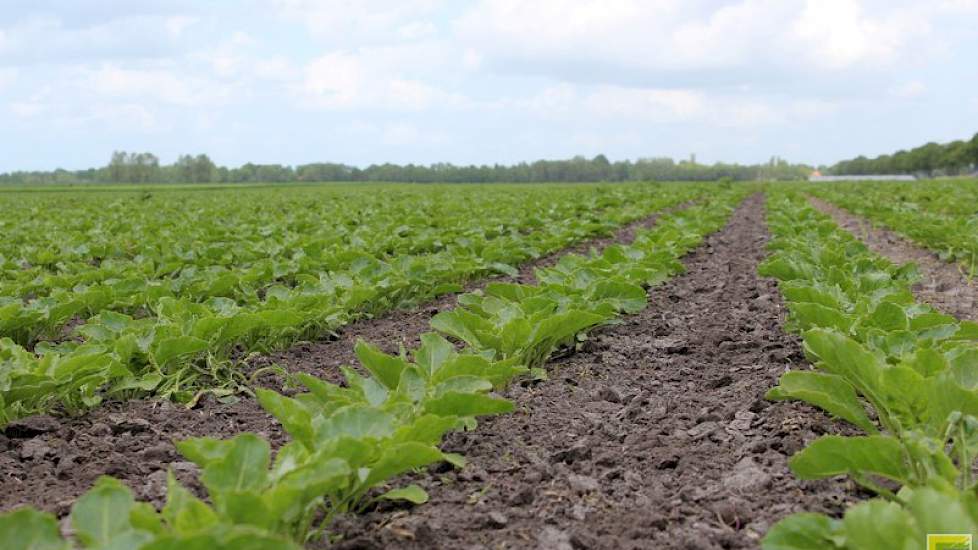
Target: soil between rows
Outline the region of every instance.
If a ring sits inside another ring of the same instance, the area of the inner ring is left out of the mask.
[[[196,466],[183,460],[171,442],[195,436],[231,437],[243,431],[251,431],[267,437],[275,447],[285,442],[285,435],[278,424],[253,399],[245,397],[233,404],[224,404],[206,395],[193,410],[160,400],[137,400],[107,403],[77,418],[57,418],[46,415],[30,417],[10,424],[0,435],[0,512],[22,505],[31,505],[64,517],[75,499],[90,488],[100,475],[111,475],[127,483],[138,498],[161,506],[165,500],[167,467],[172,467],[180,480],[195,487]],[[340,382],[339,365],[357,365],[352,346],[361,337],[393,353],[399,345],[416,346],[422,333],[428,331],[431,315],[456,305],[456,295],[446,295],[413,310],[394,311],[373,319],[361,320],[342,328],[335,339],[300,344],[254,361],[254,368],[277,364],[292,372],[307,372],[334,382]],[[602,248],[616,242],[630,242],[641,228],[653,225],[661,212],[621,227],[614,235],[585,241],[523,265],[518,277],[500,277],[491,280],[529,281],[535,268],[554,264],[564,254]],[[266,375],[259,380],[260,385],[281,390],[282,378]],[[479,288],[489,281],[483,280],[467,284],[467,291]]]
[[[814,207],[831,216],[837,224],[863,242],[875,253],[885,257],[898,264],[914,262],[918,267],[923,279],[912,287],[913,292],[919,300],[928,304],[947,314],[963,320],[977,320],[978,288],[969,283],[956,264],[943,261],[933,252],[920,247],[892,231],[875,226],[868,220],[857,216],[833,204],[813,197],[808,197]]]
[[[515,385],[506,393],[518,405],[516,413],[483,420],[475,432],[451,434],[444,449],[465,454],[469,464],[463,471],[430,471],[411,480],[427,488],[432,501],[414,508],[384,509],[342,521],[333,528],[345,538],[336,547],[351,549],[394,548],[508,549],[536,548],[549,550],[623,548],[756,548],[763,533],[776,521],[798,510],[838,514],[858,496],[844,480],[801,482],[787,468],[787,458],[821,433],[837,433],[843,426],[801,403],[768,403],[762,397],[786,368],[807,368],[797,338],[782,331],[784,310],[774,281],[759,278],[756,272],[767,239],[761,195],[748,199],[734,214],[728,226],[686,258],[687,272],[651,292],[649,308],[620,325],[594,333],[582,351],[551,365],[551,381],[530,385]]]

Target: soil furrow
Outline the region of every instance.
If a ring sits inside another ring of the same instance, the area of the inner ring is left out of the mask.
[[[918,267],[923,279],[912,288],[916,297],[921,301],[929,304],[941,311],[962,320],[978,320],[978,289],[968,281],[957,264],[943,261],[933,252],[920,247],[892,231],[879,227],[874,227],[870,221],[855,215],[833,204],[814,197],[809,197],[811,204],[822,212],[831,216],[837,224],[863,242],[875,253],[885,257],[898,264],[914,262]]]
[[[593,333],[582,351],[551,365],[551,381],[514,386],[507,392],[517,405],[516,413],[482,421],[476,432],[451,434],[444,449],[463,453],[470,463],[463,471],[429,471],[413,480],[426,488],[433,499],[426,505],[393,511],[390,507],[340,522],[335,529],[345,537],[340,548],[534,548],[549,549],[610,548],[757,548],[761,536],[774,522],[795,511],[819,511],[837,514],[857,496],[843,480],[802,482],[791,476],[786,459],[820,434],[837,432],[841,426],[820,412],[800,403],[767,403],[762,397],[787,367],[807,368],[797,338],[782,331],[784,310],[774,281],[759,278],[756,272],[767,239],[761,195],[749,198],[734,214],[729,224],[685,259],[688,272],[651,291],[648,310],[623,319],[624,324]]]
[[[107,403],[77,418],[55,418],[42,414],[11,423],[0,437],[0,512],[26,503],[65,516],[76,498],[90,488],[99,475],[113,475],[132,487],[137,498],[161,505],[165,497],[166,468],[172,466],[181,480],[194,487],[196,467],[182,459],[173,446],[173,441],[195,436],[229,437],[244,431],[255,432],[269,438],[275,447],[284,443],[285,436],[280,427],[253,399],[244,397],[233,403],[222,403],[210,396],[204,396],[193,410],[159,399]],[[419,335],[430,330],[429,320],[436,312],[456,306],[456,295],[447,295],[415,309],[394,311],[377,318],[358,321],[343,328],[334,340],[297,344],[288,350],[261,357],[251,363],[254,368],[277,364],[292,372],[307,372],[335,382],[340,380],[338,365],[356,365],[353,346],[358,338],[363,338],[390,352],[396,352],[399,345],[414,346],[419,344]],[[490,280],[529,281],[535,268],[553,264],[564,254],[602,248],[616,242],[630,242],[640,228],[652,225],[661,212],[622,227],[615,235],[588,240],[525,264],[518,277],[495,278],[470,283],[466,290],[478,289]],[[259,385],[281,389],[282,379],[272,374],[259,379]]]

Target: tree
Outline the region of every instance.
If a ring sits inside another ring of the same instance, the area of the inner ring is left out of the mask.
[[[153,153],[145,152],[146,153],[132,154],[129,157],[129,168],[131,176],[130,180],[136,182],[146,182],[159,181],[160,172],[159,159]]]
[[[973,168],[978,168],[978,133],[976,133],[969,143],[968,149],[971,162]]]
[[[122,151],[114,151],[107,167],[108,175],[110,182],[120,183],[126,180],[128,173],[127,167],[128,161],[128,154]]]
[[[193,168],[193,182],[197,183],[214,181],[216,166],[206,154],[200,154],[194,159]]]

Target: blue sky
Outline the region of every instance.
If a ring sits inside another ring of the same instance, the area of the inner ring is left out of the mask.
[[[876,154],[936,141],[970,137],[978,128],[978,0],[881,1],[871,0],[474,0],[242,0],[238,1],[6,0],[0,22],[0,170],[80,168],[105,164],[114,149],[152,151],[169,163],[179,154],[206,152],[220,164],[334,161],[363,165],[376,162],[502,163],[603,153],[613,159],[696,154],[699,161],[759,162],[775,154],[796,162],[829,163],[861,153]]]

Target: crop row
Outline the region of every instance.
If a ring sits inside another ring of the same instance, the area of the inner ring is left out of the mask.
[[[8,338],[0,340],[0,426],[18,417],[59,405],[71,412],[99,404],[107,395],[122,398],[151,394],[191,403],[205,390],[221,397],[242,390],[246,383],[240,364],[254,354],[285,347],[297,341],[328,334],[353,319],[420,302],[446,292],[460,290],[460,282],[488,273],[512,270],[512,265],[596,231],[608,231],[610,222],[570,222],[554,224],[549,230],[505,238],[505,248],[496,241],[479,250],[456,248],[436,254],[398,256],[381,261],[348,249],[344,264],[333,271],[322,272],[291,288],[279,285],[266,288],[263,301],[242,305],[230,298],[215,296],[202,302],[170,296],[153,297],[150,316],[139,317],[105,309],[74,329],[78,338],[56,344],[40,343],[30,350]],[[629,201],[608,217],[619,222],[640,217],[699,195],[698,187],[649,187],[623,191],[620,199]]]
[[[978,219],[975,206],[978,202],[978,186],[971,182],[922,184],[907,185],[898,183],[833,185],[813,189],[812,193],[853,213],[906,236],[916,243],[935,252],[945,261],[959,263],[970,280],[978,273]]]
[[[44,221],[22,213],[35,213],[39,207],[16,209],[3,223],[10,227],[0,248],[0,337],[7,336],[27,347],[39,340],[63,337],[65,324],[82,321],[104,310],[146,316],[163,297],[199,303],[218,297],[232,300],[237,306],[259,306],[266,297],[320,284],[323,272],[353,278],[399,269],[416,272],[438,266],[460,275],[472,272],[511,272],[513,264],[645,215],[649,200],[656,200],[655,185],[607,188],[585,188],[576,193],[552,189],[507,194],[469,191],[455,199],[438,201],[434,194],[398,193],[376,196],[363,192],[346,196],[324,191],[303,198],[314,202],[299,203],[295,197],[279,198],[265,194],[246,195],[232,205],[212,203],[189,192],[185,202],[170,196],[161,201],[117,200],[107,205],[87,203],[66,208],[50,203]],[[41,196],[49,202],[61,199]]]
[[[345,386],[337,386],[309,376],[299,376],[307,391],[290,398],[268,390],[258,390],[259,403],[280,422],[291,439],[272,456],[268,441],[249,432],[228,440],[197,438],[177,443],[179,451],[201,468],[200,481],[207,490],[209,503],[197,498],[170,476],[167,503],[159,513],[148,504],[135,502],[128,489],[115,479],[103,478],[72,507],[71,520],[76,542],[85,548],[183,549],[190,548],[292,548],[323,535],[335,515],[360,510],[378,499],[405,499],[419,504],[429,498],[419,486],[405,486],[383,491],[396,476],[440,461],[463,467],[464,457],[439,451],[438,445],[447,431],[475,428],[477,416],[509,412],[513,404],[490,393],[520,375],[545,376],[539,368],[557,349],[574,347],[589,329],[613,323],[619,314],[638,311],[647,305],[646,287],[654,285],[683,270],[679,258],[723,225],[746,189],[717,193],[701,204],[662,217],[654,228],[641,232],[631,245],[611,245],[601,253],[587,257],[569,254],[552,267],[537,270],[538,285],[491,283],[484,290],[459,297],[460,307],[434,316],[431,325],[437,332],[424,334],[419,348],[388,356],[366,342],[357,343],[356,353],[365,372],[344,367]],[[71,544],[60,536],[55,518],[27,507],[0,516],[0,546],[9,548],[33,540],[38,548],[68,548]],[[461,352],[449,338],[465,343]]]
[[[776,278],[789,310],[789,328],[803,335],[805,352],[814,369],[787,371],[767,398],[803,400],[850,424],[863,435],[824,435],[791,458],[789,464],[796,477],[807,480],[846,475],[857,484],[879,496],[849,508],[841,520],[814,513],[795,514],[774,525],[762,543],[765,550],[866,549],[923,549],[927,534],[978,534],[978,499],[973,471],[978,441],[978,323],[961,321],[915,301],[910,287],[919,277],[913,264],[899,266],[869,251],[866,246],[795,194],[777,194],[768,201],[768,223],[775,237],[769,245],[772,255],[760,266],[760,274]]]

